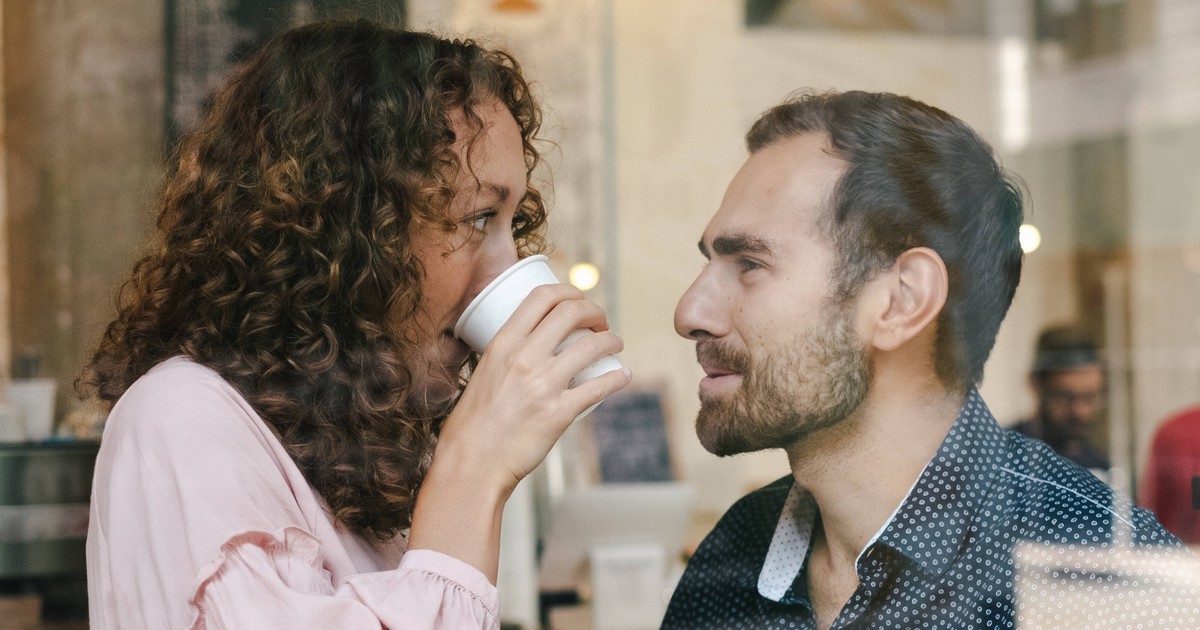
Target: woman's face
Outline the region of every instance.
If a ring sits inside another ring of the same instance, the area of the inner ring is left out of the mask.
[[[467,346],[453,336],[453,326],[468,304],[491,280],[517,261],[517,249],[512,232],[512,222],[526,191],[527,174],[520,130],[513,116],[499,101],[492,99],[476,107],[476,114],[482,119],[483,127],[469,147],[474,130],[460,111],[452,119],[457,138],[454,148],[461,165],[449,214],[456,226],[454,232],[446,233],[435,227],[422,227],[415,236],[415,251],[425,271],[419,314],[414,326],[421,343],[420,350],[408,364],[415,381],[411,401],[425,408],[436,408],[449,401],[455,393],[455,373],[469,353]]]

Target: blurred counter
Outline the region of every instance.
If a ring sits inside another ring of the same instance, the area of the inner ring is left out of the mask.
[[[91,442],[50,440],[41,442],[0,443],[0,598],[39,598],[43,621],[86,619],[86,565],[85,548],[92,477],[99,443]]]

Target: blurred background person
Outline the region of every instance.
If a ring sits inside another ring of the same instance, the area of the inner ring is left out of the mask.
[[[1088,333],[1076,325],[1062,324],[1043,329],[1038,336],[1030,381],[1036,402],[1035,415],[1014,425],[1013,429],[1021,434],[1044,441],[1060,455],[1092,471],[1102,478],[1106,477],[1110,466],[1108,455],[1092,443],[1091,436],[1105,406],[1105,373],[1096,345]]]
[[[1139,502],[1157,515],[1163,526],[1189,545],[1200,545],[1200,404],[1179,412],[1167,418],[1154,433],[1140,487]]]

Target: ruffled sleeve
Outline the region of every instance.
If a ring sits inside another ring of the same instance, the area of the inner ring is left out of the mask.
[[[380,628],[418,628],[427,629],[498,628],[498,592],[477,570],[455,559],[436,552],[421,550],[407,552],[395,570],[353,576],[335,590],[330,574],[320,564],[320,542],[299,528],[289,527],[273,533],[250,531],[233,536],[223,545],[216,559],[201,571],[191,600],[192,618],[187,630],[211,630],[239,628],[273,629]]]

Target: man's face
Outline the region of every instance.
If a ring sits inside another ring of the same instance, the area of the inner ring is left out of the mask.
[[[1100,411],[1104,406],[1104,375],[1100,366],[1085,366],[1075,369],[1047,374],[1034,384],[1038,400],[1039,414],[1046,437],[1053,440],[1086,438],[1095,422]]]
[[[788,446],[812,432],[838,423],[861,404],[871,380],[871,363],[859,335],[854,302],[835,304],[830,278],[836,258],[834,245],[818,226],[846,164],[825,151],[829,140],[825,133],[809,133],[775,143],[753,154],[734,178],[719,209],[706,228],[699,246],[708,263],[678,303],[674,318],[677,334],[697,341],[697,357],[706,375],[699,384],[701,407],[697,420],[697,433],[704,447],[718,456]]]
[[[458,140],[454,147],[461,166],[448,216],[456,223],[455,231],[448,234],[434,227],[422,227],[414,236],[414,249],[425,271],[419,314],[411,329],[421,341],[419,352],[408,361],[415,380],[412,402],[421,408],[432,409],[445,404],[455,394],[455,374],[470,352],[467,346],[453,336],[453,326],[472,298],[505,269],[517,261],[517,251],[512,232],[512,224],[516,211],[526,192],[526,167],[520,130],[510,111],[493,99],[476,108],[485,125],[467,156],[468,144],[474,132],[461,113],[454,117],[454,127]]]

